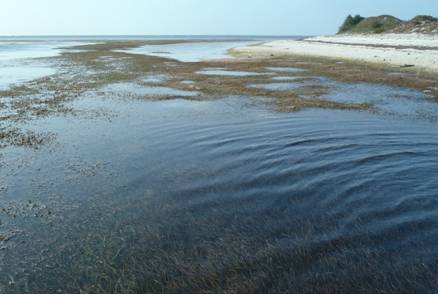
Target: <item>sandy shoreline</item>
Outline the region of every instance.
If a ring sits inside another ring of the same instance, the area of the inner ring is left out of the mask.
[[[403,67],[408,66],[416,70],[420,69],[429,71],[438,72],[438,38],[434,36],[421,35],[417,34],[389,34],[385,35],[353,35],[331,36],[315,37],[302,40],[280,40],[257,45],[233,49],[232,53],[237,56],[259,58],[278,56],[300,55],[341,59]]]

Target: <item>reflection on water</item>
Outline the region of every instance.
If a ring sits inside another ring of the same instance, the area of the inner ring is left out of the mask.
[[[329,94],[321,96],[322,99],[344,102],[371,103],[376,106],[379,111],[389,114],[409,116],[415,118],[438,119],[438,104],[432,98],[425,94],[415,90],[379,84],[357,83],[343,83],[332,81],[327,83],[332,89]]]
[[[250,87],[278,91],[283,91],[296,90],[306,86],[312,86],[323,87],[327,89],[328,93],[318,97],[320,99],[340,102],[355,103],[369,103],[381,114],[401,116],[418,119],[438,120],[438,105],[431,97],[424,93],[413,89],[380,84],[362,83],[352,83],[340,82],[324,77],[312,77],[294,76],[292,77],[272,77],[277,82],[254,84],[247,85]],[[309,95],[308,99],[313,99]]]
[[[277,81],[292,81],[294,80],[306,78],[307,77],[301,76],[275,76],[277,77],[272,77],[272,80]]]
[[[148,83],[153,84],[162,83],[170,79],[171,77],[171,75],[163,74],[151,74],[142,79],[142,80],[144,83]]]
[[[143,54],[174,59],[184,62],[193,62],[205,60],[218,59],[231,58],[227,53],[228,50],[233,48],[247,46],[254,43],[254,41],[248,41],[244,42],[240,41],[228,41],[226,42],[194,42],[163,45],[150,45],[123,51],[125,52],[137,54]]]
[[[39,41],[29,42],[31,41],[8,42],[2,41],[4,42],[0,42],[0,61],[14,60],[21,59],[30,59],[50,57],[57,56],[62,52],[62,48],[82,44],[84,44],[80,42],[64,41],[53,41],[49,42],[45,41]]]
[[[190,91],[177,89],[168,87],[158,86],[145,86],[129,82],[123,83],[113,84],[106,87],[102,90],[110,95],[129,96],[129,95],[140,96],[156,97],[165,96],[179,96],[183,97],[196,96],[200,95],[200,93],[196,91]]]
[[[180,82],[182,84],[191,85],[195,83],[194,81],[190,80],[184,80]]]
[[[232,76],[239,77],[250,76],[254,76],[261,75],[261,73],[243,71],[229,70],[228,70],[221,68],[206,68],[202,70],[195,73],[203,75],[226,76]]]
[[[315,84],[311,82],[313,81],[305,80],[298,82],[277,83],[252,84],[248,87],[257,88],[270,90],[281,91],[294,90],[302,87],[306,85],[308,85]]]
[[[18,84],[33,80],[39,78],[51,75],[55,73],[55,70],[47,67],[35,66],[28,65],[10,66],[0,66],[0,90],[5,90],[14,84]]]
[[[266,70],[275,72],[292,73],[299,73],[307,71],[305,70],[300,68],[286,67],[267,67]]]
[[[49,57],[58,55],[61,51],[56,48],[60,45],[58,44],[43,44],[27,42],[12,43],[6,42],[0,43],[0,59],[1,61],[18,59],[37,58]]]
[[[40,41],[36,42],[24,41],[17,41],[13,42],[9,41],[2,41],[0,44],[0,90],[6,90],[12,85],[17,85],[36,79],[51,75],[56,71],[41,61],[36,61],[36,59],[51,57],[59,55],[62,51],[62,47],[71,46],[81,44],[78,42],[62,42],[58,41],[46,42]]]

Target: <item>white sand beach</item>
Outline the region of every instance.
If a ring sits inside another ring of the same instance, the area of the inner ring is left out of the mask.
[[[403,67],[407,66],[417,69],[432,71],[438,71],[438,36],[415,34],[382,34],[380,35],[346,35],[314,37],[302,40],[282,40],[265,43],[257,45],[233,49],[232,53],[238,56],[257,57],[264,58],[262,57],[297,55],[323,57],[368,62]]]
[[[332,36],[321,36],[305,39],[311,41],[317,41],[331,43],[345,43],[352,44],[375,45],[391,46],[414,47],[422,47],[431,49],[432,48],[438,49],[438,35],[429,35],[423,34],[412,33],[408,34],[344,34]]]

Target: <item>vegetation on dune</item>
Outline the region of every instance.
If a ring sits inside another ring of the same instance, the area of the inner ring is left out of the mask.
[[[438,18],[424,15],[417,16],[408,21],[403,21],[391,15],[385,15],[365,18],[359,15],[354,16],[348,15],[338,32],[339,34],[346,33],[411,33],[416,32],[421,33],[434,34],[438,34]]]
[[[339,30],[340,33],[343,33],[349,31],[363,20],[364,20],[364,17],[357,15],[353,17],[352,15],[348,15],[343,24]]]
[[[358,15],[353,18],[350,14],[345,21],[342,27],[340,28],[339,33],[382,33],[390,30],[395,28],[399,24],[403,21],[399,19],[389,15],[385,15],[365,18]]]
[[[406,22],[404,22],[395,28],[392,32],[397,33],[410,32],[425,33],[438,34],[438,18],[437,18],[430,16],[424,15],[420,15],[415,17],[411,20]]]

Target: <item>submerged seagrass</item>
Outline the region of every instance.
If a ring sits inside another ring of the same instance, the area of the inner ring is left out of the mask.
[[[427,292],[438,287],[437,262],[435,257],[438,216],[437,186],[438,130],[437,77],[428,73],[313,58],[232,59],[189,62],[126,52],[133,48],[187,42],[188,41],[108,41],[74,47],[57,55],[37,60],[57,70],[48,76],[14,85],[0,91],[0,293],[30,292],[35,293],[182,293],[217,292],[282,293],[295,291],[305,293]]]

